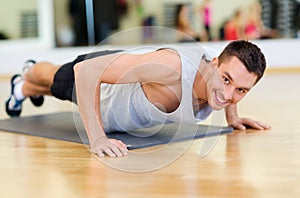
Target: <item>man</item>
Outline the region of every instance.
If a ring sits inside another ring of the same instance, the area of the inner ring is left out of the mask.
[[[251,89],[260,79],[263,75],[266,65],[265,57],[259,48],[250,42],[241,40],[229,43],[218,57],[208,60],[208,55],[204,49],[198,46],[194,47],[165,46],[150,50],[145,54],[127,53],[120,51],[104,51],[95,53],[88,56],[80,56],[74,61],[59,67],[47,62],[35,63],[29,60],[25,66],[24,77],[16,74],[12,79],[12,89],[10,98],[6,102],[7,113],[12,116],[20,115],[22,103],[26,97],[30,97],[31,101],[37,106],[41,105],[43,101],[43,95],[52,95],[58,98],[75,102],[78,106],[79,112],[89,139],[92,152],[102,157],[106,154],[111,157],[127,155],[127,148],[123,142],[109,138],[104,134],[115,131],[126,131],[153,126],[159,124],[175,122],[183,122],[192,123],[205,120],[213,110],[225,109],[228,125],[244,131],[246,126],[261,130],[270,128],[270,126],[251,119],[238,117],[236,105]],[[72,89],[76,86],[76,94]]]

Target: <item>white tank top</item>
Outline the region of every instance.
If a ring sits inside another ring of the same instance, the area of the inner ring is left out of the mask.
[[[179,54],[182,65],[182,95],[180,104],[176,110],[170,113],[166,113],[160,110],[147,99],[144,93],[140,83],[120,84],[101,84],[101,100],[100,109],[105,133],[116,131],[129,131],[142,128],[148,128],[160,124],[178,122],[193,123],[203,121],[211,114],[212,110],[209,106],[202,108],[199,112],[194,112],[193,107],[193,100],[192,96],[194,79],[202,58],[204,56],[210,58],[203,48],[199,46],[190,47],[174,46],[164,46],[159,48],[153,47],[151,51],[153,51],[164,48],[174,49]]]

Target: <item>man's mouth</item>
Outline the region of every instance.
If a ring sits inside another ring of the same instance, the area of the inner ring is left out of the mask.
[[[228,102],[219,94],[216,92],[215,91],[215,96],[217,104],[221,106],[226,106]]]

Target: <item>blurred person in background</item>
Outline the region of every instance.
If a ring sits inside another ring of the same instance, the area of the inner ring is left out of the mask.
[[[241,9],[238,9],[230,19],[225,23],[224,28],[224,39],[227,40],[236,40],[241,39],[245,37],[244,35],[243,18],[243,14]]]
[[[200,35],[194,30],[190,21],[189,15],[190,13],[189,6],[185,4],[178,4],[176,8],[175,19],[175,26],[177,30],[181,32],[181,33],[179,36],[179,41],[181,42],[200,41]]]
[[[245,39],[251,40],[260,39],[265,39],[272,38],[276,37],[276,32],[264,26],[264,25],[263,21],[261,17],[262,11],[260,4],[256,2],[255,2],[249,6],[246,20],[246,24],[244,29],[245,35]]]
[[[206,32],[207,40],[212,40],[211,29],[212,17],[212,13],[211,0],[204,0],[202,4],[200,4],[199,9],[200,14],[202,18],[203,24]]]

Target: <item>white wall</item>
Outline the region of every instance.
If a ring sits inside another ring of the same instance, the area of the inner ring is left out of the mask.
[[[0,47],[1,60],[0,65],[0,75],[10,75],[19,72],[21,68],[24,61],[28,59],[34,59],[38,61],[50,61],[56,64],[62,64],[67,61],[71,61],[78,55],[84,53],[91,53],[94,49],[93,47],[59,48],[55,49],[55,48],[40,47],[38,48],[32,47],[16,49],[18,48],[8,48],[7,47],[5,51],[4,48]],[[300,46],[300,39],[283,39],[281,40],[259,40],[254,42],[259,45],[265,54],[267,59],[267,63],[269,68],[300,68],[300,60],[299,56]],[[219,50],[223,49],[227,43],[225,40],[220,42],[209,42],[203,43],[204,46],[211,47]],[[103,49],[114,48],[121,49],[128,48],[131,46],[104,46]]]

